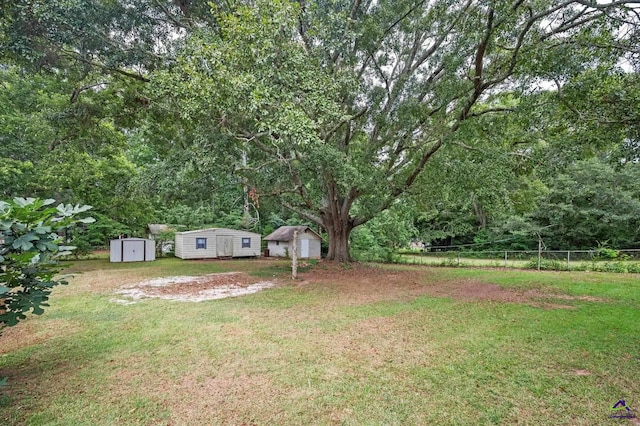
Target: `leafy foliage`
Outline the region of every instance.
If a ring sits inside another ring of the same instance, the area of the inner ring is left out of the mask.
[[[616,45],[618,18],[626,12],[624,2],[587,7],[579,2],[458,2],[440,1],[318,2],[313,3],[281,1],[238,3],[233,11],[213,7],[216,31],[204,30],[191,34],[172,67],[153,73],[149,94],[153,106],[177,116],[191,133],[198,136],[197,149],[225,164],[239,164],[235,171],[253,183],[262,193],[278,197],[283,205],[327,229],[330,242],[329,259],[349,260],[348,240],[351,231],[391,207],[414,187],[446,147],[467,146],[466,139],[475,121],[510,108],[503,94],[529,86],[537,79],[566,81],[586,70],[616,60],[621,52],[600,47]],[[508,202],[508,194],[477,191],[475,204]],[[516,151],[512,144],[501,145],[502,157]],[[519,154],[526,153],[527,144],[516,147]],[[499,162],[500,153],[497,149],[490,155]],[[451,160],[460,157],[453,148]],[[249,163],[239,162],[247,154]],[[505,181],[506,176],[498,176],[497,182]]]
[[[410,239],[415,236],[415,229],[413,225],[412,211],[406,207],[399,204],[390,209],[383,212],[375,218],[355,230],[352,236],[351,246],[355,259],[372,260],[392,261],[397,250],[405,246]]]
[[[570,248],[593,248],[606,241],[613,247],[622,248],[633,248],[640,243],[640,188],[637,183],[640,179],[640,167],[634,163],[628,163],[616,168],[601,160],[593,159],[574,163],[567,170],[550,181],[548,194],[540,199],[538,208],[533,214],[532,219],[547,230],[542,233],[549,248],[563,249]]]
[[[633,13],[631,2],[539,1],[423,1],[405,0],[308,2],[300,1],[46,0],[3,3],[0,40],[0,196],[54,196],[58,201],[89,204],[112,221],[77,231],[78,245],[86,249],[122,225],[136,235],[152,220],[194,227],[209,224],[267,230],[272,224],[257,219],[275,214],[287,220],[292,214],[323,227],[328,234],[330,259],[348,260],[351,231],[375,221],[352,238],[352,247],[366,247],[368,239],[392,248],[397,243],[386,230],[394,220],[400,239],[417,229],[424,240],[493,242],[505,235],[519,238],[515,244],[526,246],[525,237],[558,220],[544,217],[544,212],[573,208],[561,199],[555,177],[572,176],[575,160],[598,155],[617,168],[622,164],[638,164],[639,75],[619,68],[622,59],[637,66],[638,15]],[[611,243],[632,242],[635,228],[625,233],[620,228],[597,231],[580,241],[548,235],[554,243],[582,246],[613,232]],[[259,199],[248,215],[244,198],[249,187]],[[609,221],[634,225],[618,216],[628,215],[630,203],[623,201],[624,212]],[[594,209],[581,208],[584,215],[602,215]],[[401,204],[403,213],[382,213]]]
[[[98,247],[104,247],[108,246],[110,240],[131,232],[131,228],[124,224],[116,221],[101,213],[94,212],[92,215],[96,221],[92,223],[79,225],[66,232],[66,238],[75,248],[71,254],[76,257],[90,254],[92,250]]]
[[[17,198],[10,201],[0,201],[0,327],[16,325],[20,320],[25,319],[28,312],[38,315],[43,313],[53,287],[60,284],[66,284],[66,280],[56,277],[59,267],[56,258],[69,253],[75,248],[61,245],[62,237],[58,234],[78,223],[91,223],[95,220],[89,217],[80,219],[76,216],[89,210],[90,206],[69,205],[60,204],[56,207],[51,207],[56,201],[51,199]]]

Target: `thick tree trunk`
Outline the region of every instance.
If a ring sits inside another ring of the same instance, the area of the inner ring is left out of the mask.
[[[349,246],[349,238],[352,228],[349,223],[340,223],[330,227],[324,226],[326,227],[329,239],[329,248],[327,256],[327,260],[338,262],[350,262],[351,260]]]
[[[482,206],[475,195],[472,195],[472,204],[473,208],[476,218],[477,223],[480,229],[486,228],[487,224],[487,216]]]
[[[328,234],[329,240],[329,250],[327,256],[327,260],[338,262],[351,262],[349,246],[349,239],[351,231],[358,225],[365,222],[350,216],[350,211],[354,201],[359,194],[355,187],[351,188],[346,196],[339,195],[339,191],[334,181],[328,184],[328,205],[321,213],[322,223]]]
[[[336,211],[332,213],[327,211],[322,215],[324,220],[323,224],[328,234],[329,242],[329,248],[327,256],[327,260],[339,262],[351,262],[349,242],[350,234],[354,227],[354,221],[345,210],[343,215]]]

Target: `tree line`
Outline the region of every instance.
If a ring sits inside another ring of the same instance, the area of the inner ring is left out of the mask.
[[[37,196],[65,203],[92,205],[95,223],[82,225],[74,236],[82,247],[105,245],[109,238],[122,234],[141,234],[148,223],[169,223],[191,227],[210,225],[247,228],[265,233],[284,223],[309,223],[327,235],[327,258],[346,262],[358,250],[389,250],[416,239],[437,244],[508,241],[509,248],[529,248],[540,234],[549,248],[640,247],[639,129],[638,18],[634,1],[447,1],[387,0],[293,1],[85,0],[4,2],[0,41],[0,194],[2,198]]]

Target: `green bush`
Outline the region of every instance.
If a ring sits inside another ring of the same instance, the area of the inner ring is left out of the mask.
[[[102,214],[94,213],[95,222],[89,224],[85,226],[80,226],[76,227],[69,233],[71,244],[78,248],[74,251],[74,255],[87,254],[81,249],[91,250],[96,247],[101,247],[108,246],[111,239],[117,238],[123,234],[132,234],[131,229],[125,225],[110,218]]]
[[[618,261],[616,262],[592,262],[591,265],[590,270],[594,272],[608,272],[619,273],[640,272],[640,265],[635,263],[629,262]]]
[[[60,270],[57,258],[62,255],[70,254],[75,247],[63,246],[61,234],[77,223],[92,223],[94,218],[77,219],[75,216],[90,209],[90,206],[76,206],[60,204],[56,207],[49,207],[56,201],[49,199],[45,200],[30,198],[15,198],[10,201],[0,201],[0,328],[14,325],[26,318],[25,313],[30,311],[38,315],[43,313],[43,307],[48,306],[47,301],[53,287],[60,284],[66,284],[65,280],[56,276]]]
[[[594,255],[594,259],[598,260],[602,260],[617,259],[621,253],[617,250],[616,250],[604,247],[599,247],[596,251]]]
[[[441,262],[440,262],[439,266],[450,267],[457,267],[464,266],[459,262],[458,258],[449,257]]]
[[[567,270],[567,263],[556,260],[541,259],[540,266],[540,270],[565,271]],[[529,261],[526,266],[527,269],[538,269],[538,259],[534,258]]]

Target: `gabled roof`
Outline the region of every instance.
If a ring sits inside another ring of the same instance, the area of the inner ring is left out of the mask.
[[[304,225],[302,226],[282,226],[273,232],[263,239],[266,241],[286,241],[288,242],[293,240],[294,231],[298,230],[298,233],[307,232],[311,233],[315,235],[320,239],[323,239],[319,234],[314,231],[309,227]]]

